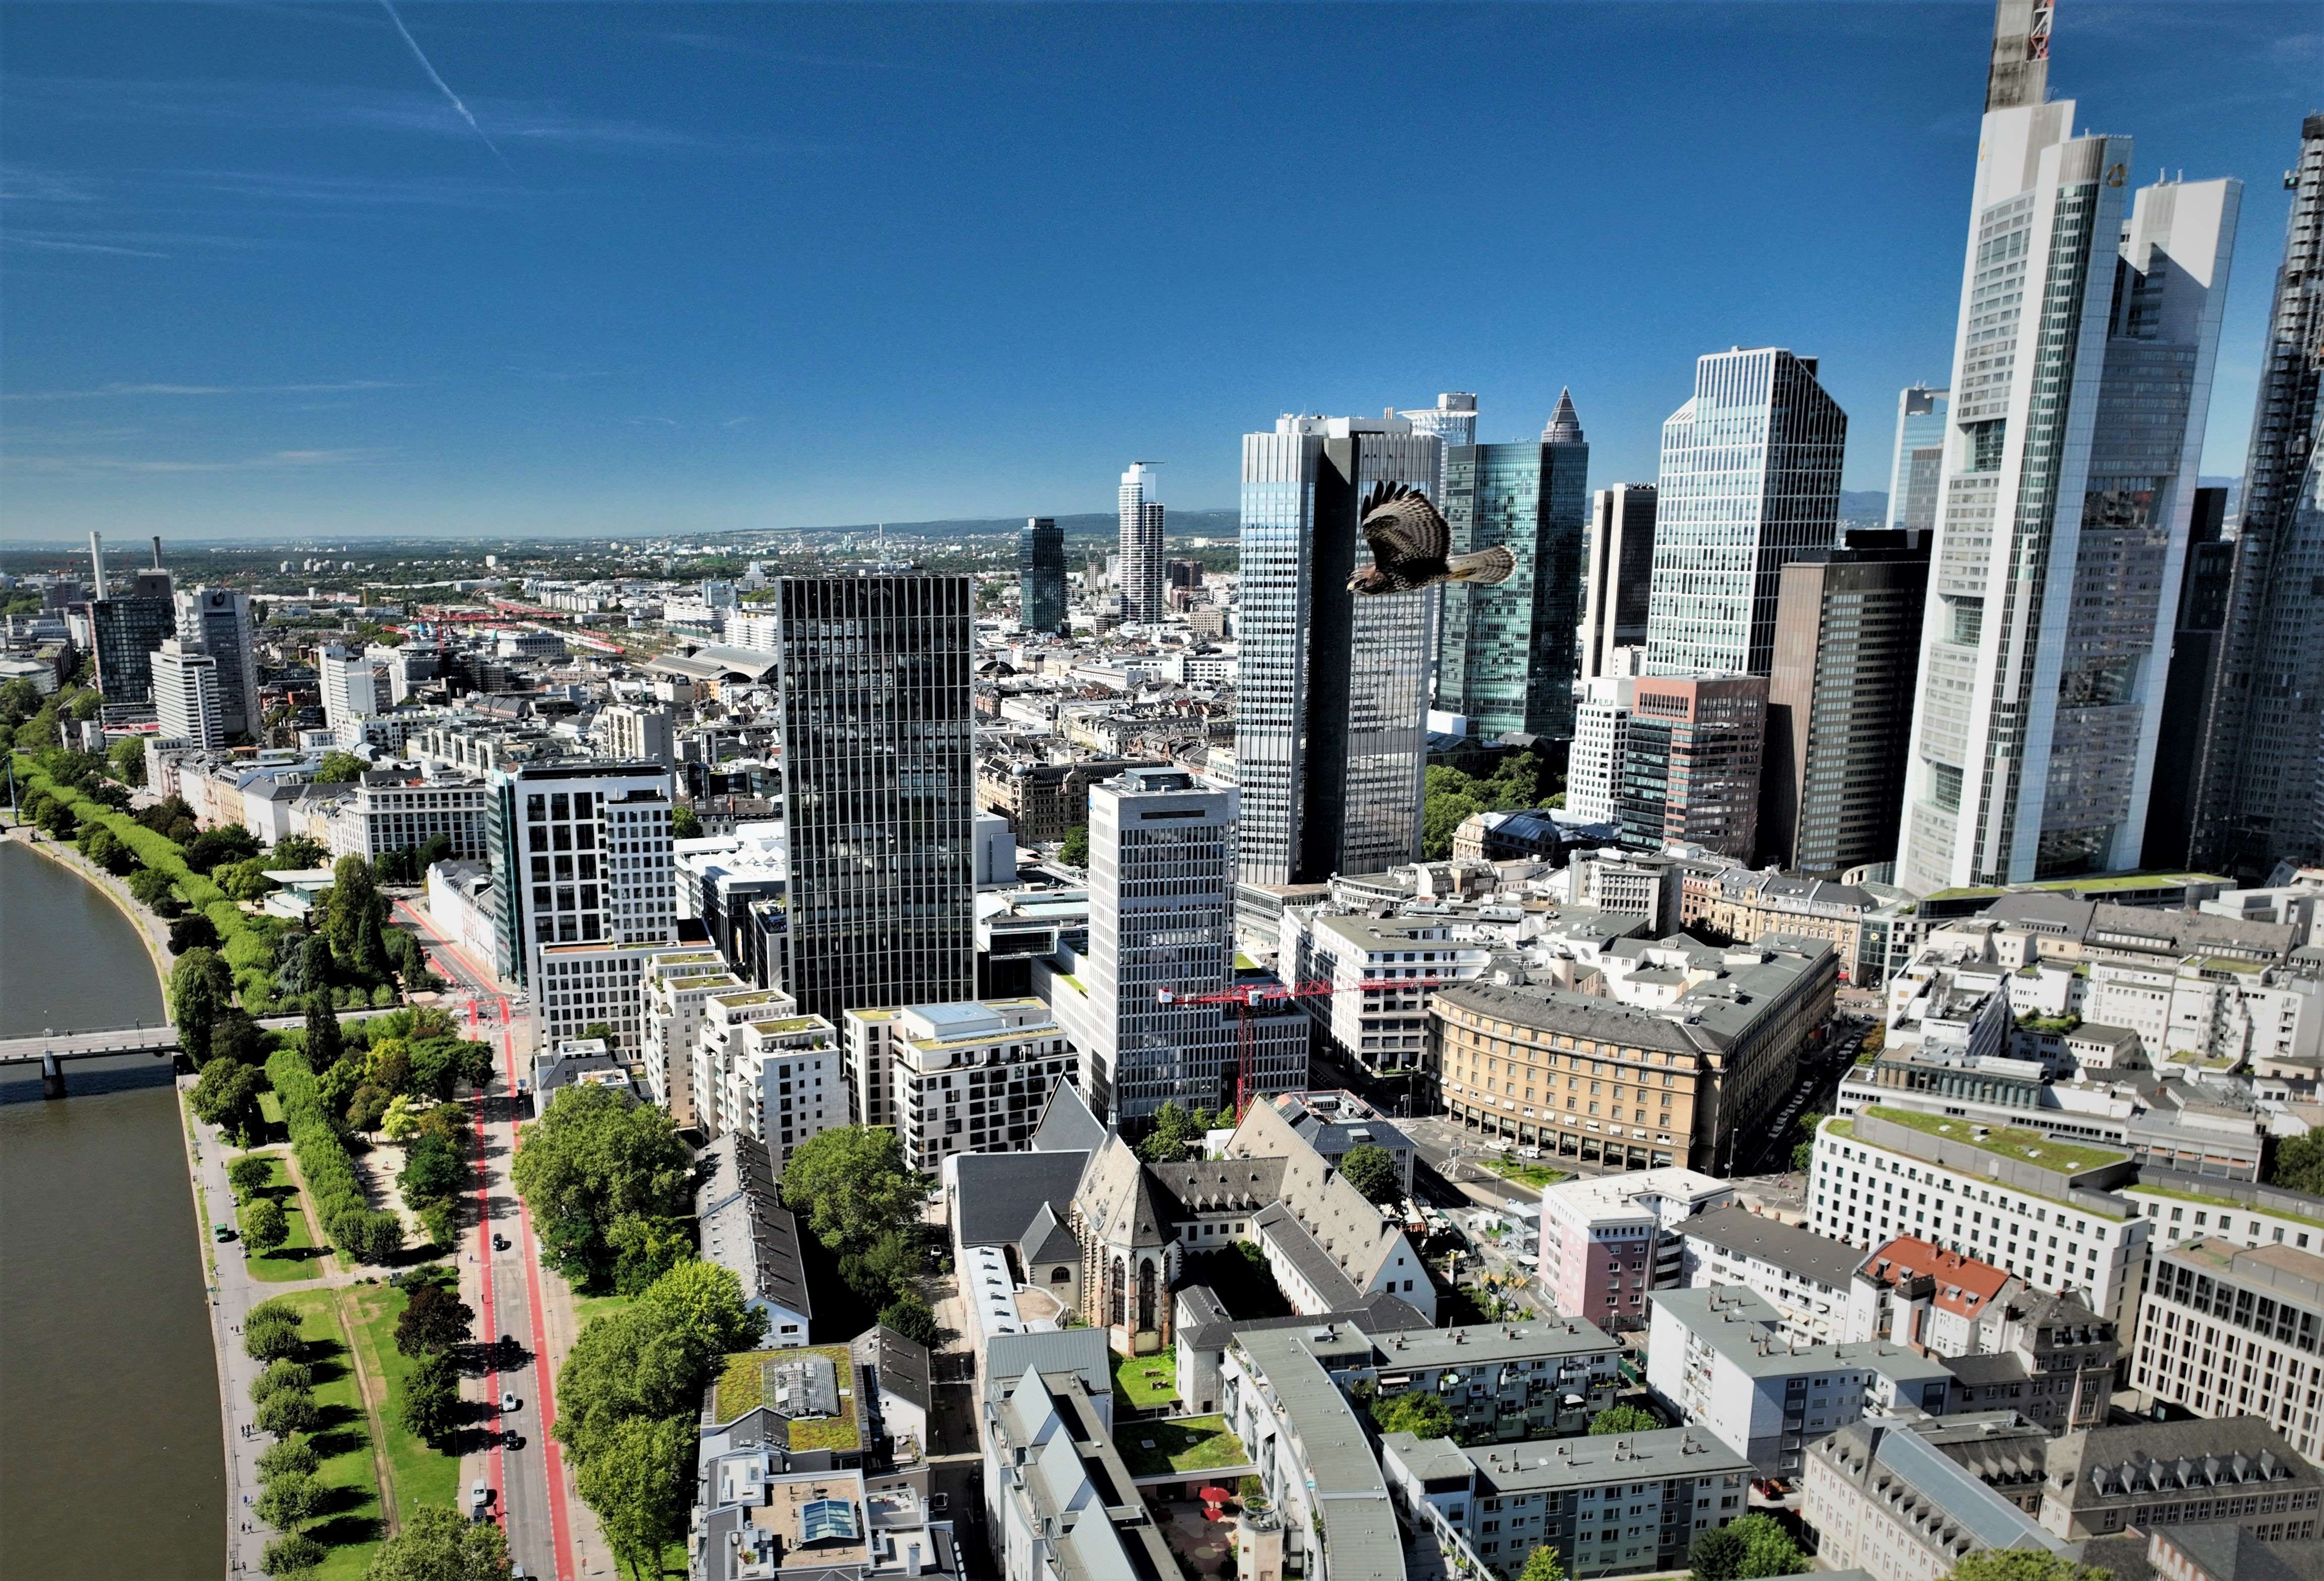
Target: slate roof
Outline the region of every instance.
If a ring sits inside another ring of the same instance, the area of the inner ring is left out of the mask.
[[[963,1154],[951,1162],[957,1172],[956,1234],[963,1246],[1019,1244],[1045,1207],[1059,1220],[1066,1215],[1089,1155],[1076,1151]]]
[[[1037,1151],[1095,1153],[1108,1135],[1105,1126],[1095,1118],[1082,1096],[1071,1086],[1059,1081],[1054,1088],[1029,1144]]]
[[[857,1363],[876,1367],[881,1391],[896,1395],[927,1411],[932,1407],[933,1399],[930,1354],[928,1348],[883,1325],[876,1325],[852,1341],[851,1353]]]
[[[1075,1198],[1085,1222],[1098,1237],[1109,1244],[1136,1248],[1161,1246],[1176,1237],[1172,1227],[1176,1207],[1135,1151],[1117,1136],[1111,1137],[1091,1162]]]
[[[1816,1283],[1843,1290],[1865,1259],[1860,1250],[1840,1241],[1734,1205],[1709,1211],[1685,1221],[1680,1227],[1682,1234],[1738,1254],[1767,1262]]]
[[[766,1146],[745,1134],[730,1133],[713,1142],[704,1153],[712,1169],[696,1197],[702,1250],[706,1259],[736,1272],[747,1299],[765,1300],[809,1319],[812,1313],[794,1216],[779,1204],[775,1176]]]

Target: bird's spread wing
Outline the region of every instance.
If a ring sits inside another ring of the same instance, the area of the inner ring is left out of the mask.
[[[1448,524],[1425,494],[1406,485],[1377,484],[1364,500],[1361,527],[1376,561],[1385,570],[1408,561],[1441,561],[1448,552],[1450,539]]]

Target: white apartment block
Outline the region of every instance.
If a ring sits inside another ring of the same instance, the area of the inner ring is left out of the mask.
[[[336,735],[343,733],[346,726],[380,712],[373,668],[368,656],[361,652],[351,653],[334,643],[320,648],[317,661],[327,727]]]
[[[1319,911],[1286,909],[1282,922],[1280,957],[1292,979],[1302,983],[1329,980],[1335,992],[1306,1001],[1310,1012],[1338,1049],[1374,1073],[1422,1068],[1427,1062],[1431,993],[1440,983],[1480,977],[1491,963],[1495,942],[1475,938],[1473,924],[1458,929],[1473,937],[1455,938],[1456,926],[1444,920],[1323,913]]]
[[[224,745],[225,736],[217,661],[176,638],[165,639],[150,658],[152,696],[160,725],[160,736],[206,751]]]
[[[642,1049],[647,1086],[657,1104],[668,1110],[677,1126],[693,1129],[700,1124],[694,1088],[694,1054],[699,1036],[704,1004],[712,994],[747,992],[751,986],[732,972],[716,951],[678,948],[654,952],[644,959],[645,1023]]]
[[[1597,678],[1579,683],[1564,809],[1573,818],[1601,823],[1614,822],[1618,807],[1620,773],[1635,683],[1630,678]]]
[[[421,848],[439,835],[448,841],[452,859],[480,860],[486,856],[493,793],[482,783],[450,781],[375,784],[364,781],[351,787],[346,799],[331,809],[327,842],[335,858],[351,855],[371,861],[390,851]]]
[[[765,1146],[779,1179],[790,1150],[822,1131],[848,1124],[850,1118],[836,1030],[820,1016],[795,1014],[734,1023],[723,1040],[716,1085],[697,1097],[697,1110],[715,1111],[715,1135],[745,1134]]]
[[[2206,1240],[2253,1249],[2274,1246],[2324,1254],[2324,1198],[2252,1181],[2144,1169],[2137,1183],[2120,1188],[2121,1194],[2152,1226],[2152,1244],[2157,1254],[2185,1241]]]
[[[1810,1227],[1869,1251],[1904,1234],[1914,1236],[2003,1269],[2040,1290],[2075,1295],[2095,1312],[2129,1327],[2153,1226],[2118,1190],[2135,1179],[2135,1165],[2128,1153],[2098,1146],[2050,1141],[2037,1133],[1873,1105],[1852,1117],[1826,1119],[1814,1140],[1809,1191]]]
[[[2088,985],[2081,1011],[2084,1021],[2135,1031],[2150,1061],[2227,1068],[2254,1059],[2313,1058],[2324,1045],[2324,986],[2316,976],[2220,956],[2144,964],[2098,960],[2089,963]]]
[[[1035,997],[844,1012],[843,1019],[847,1086],[857,1123],[894,1127],[908,1169],[932,1175],[954,1153],[1021,1151],[1027,1146],[1057,1084],[1077,1085],[1079,1055],[1045,1004]]]
[[[2264,1419],[2310,1461],[2324,1459],[2324,1429],[2319,1429],[2319,1403],[2324,1398],[2324,1256],[2273,1244],[2252,1250],[2203,1238],[2161,1251],[2147,1283],[2130,1371],[2132,1385],[2150,1397],[2209,1418],[2255,1415]]]

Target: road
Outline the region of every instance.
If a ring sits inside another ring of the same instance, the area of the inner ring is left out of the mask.
[[[475,1309],[478,1337],[492,1342],[509,1336],[513,1345],[488,1345],[489,1366],[471,1396],[483,1405],[487,1429],[517,1435],[463,1457],[461,1498],[466,1508],[469,1487],[480,1478],[493,1490],[492,1508],[507,1535],[512,1561],[528,1575],[577,1581],[570,1508],[560,1447],[551,1436],[554,1381],[538,1251],[529,1215],[509,1179],[524,1100],[517,1095],[517,1081],[530,1046],[525,1026],[484,966],[438,935],[425,914],[400,898],[394,907],[417,931],[435,969],[462,999],[468,1036],[494,1045],[499,1069],[486,1089],[476,1096],[477,1221],[471,1249],[461,1262],[462,1296]],[[498,1410],[503,1392],[517,1397],[514,1412]]]

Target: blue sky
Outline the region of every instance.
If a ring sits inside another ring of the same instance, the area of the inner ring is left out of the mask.
[[[675,531],[1108,510],[1123,464],[1158,460],[1174,505],[1231,506],[1240,435],[1288,409],[1362,412],[1474,389],[1489,439],[1534,433],[1569,384],[1593,445],[1593,483],[1652,478],[1659,421],[1688,393],[1694,356],[1740,342],[1813,353],[1851,419],[1849,486],[1883,488],[1896,388],[1947,375],[1991,5],[1640,4],[848,6],[405,4],[396,19],[380,5],[14,5],[0,12],[5,207],[0,207],[0,535],[309,536]],[[2205,471],[2238,472],[2300,116],[2324,98],[2324,27],[2313,5],[2061,3],[2051,82],[2089,127],[2134,134],[2140,166],[2247,182]]]

